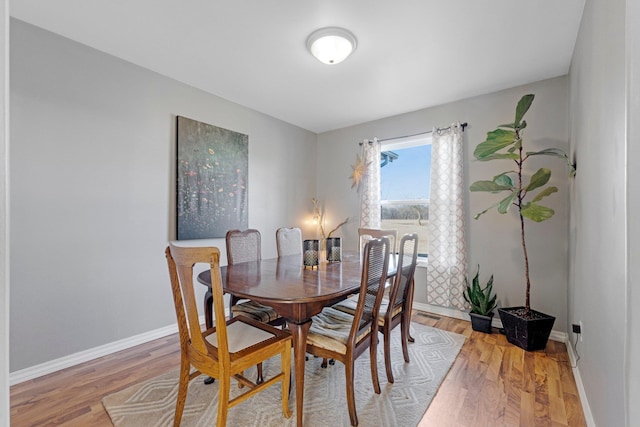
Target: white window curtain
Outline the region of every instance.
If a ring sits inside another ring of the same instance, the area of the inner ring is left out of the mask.
[[[360,213],[360,227],[377,229],[381,228],[380,186],[380,175],[381,145],[377,138],[371,140],[365,140],[362,144],[362,161],[366,168],[364,175],[362,190],[360,197],[361,206]]]
[[[447,129],[433,129],[431,169],[431,181],[429,215],[429,245],[427,275],[427,298],[429,303],[441,306],[465,309],[465,302],[463,297],[464,280],[467,275],[467,266],[465,230],[465,213],[463,203],[464,188],[463,179],[463,127],[458,123],[454,123]]]

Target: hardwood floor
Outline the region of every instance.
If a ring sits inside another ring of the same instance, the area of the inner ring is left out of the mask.
[[[551,340],[544,351],[526,352],[508,343],[505,337],[495,331],[491,335],[473,332],[469,322],[414,311],[413,321],[468,336],[467,340],[419,426],[443,427],[452,426],[553,426],[586,426],[584,416],[565,345]],[[28,426],[111,426],[110,420],[101,403],[103,397],[134,384],[151,378],[179,366],[180,355],[178,337],[174,335],[160,339],[11,387],[11,425],[15,427]]]
[[[496,427],[503,426],[553,426],[586,426],[586,423],[565,344],[550,340],[544,351],[528,352],[508,343],[505,336],[494,329],[492,335],[472,331],[469,322],[443,317],[417,314],[414,310],[413,321],[468,336],[467,340],[451,369],[429,407],[419,426],[455,427],[468,426]]]

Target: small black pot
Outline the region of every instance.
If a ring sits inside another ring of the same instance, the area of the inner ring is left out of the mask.
[[[555,317],[533,310],[531,310],[533,317],[532,319],[523,318],[517,313],[525,308],[523,307],[498,308],[499,315],[503,325],[507,339],[511,343],[527,351],[541,350],[545,348],[553,326],[555,321]]]
[[[484,315],[471,312],[469,314],[471,318],[471,324],[473,330],[490,334],[492,333],[492,329],[491,325],[492,323],[492,319],[494,316],[494,312],[492,312],[488,315]]]

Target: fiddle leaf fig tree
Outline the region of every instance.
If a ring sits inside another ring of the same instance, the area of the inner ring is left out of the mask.
[[[575,169],[565,152],[556,148],[550,148],[534,152],[528,152],[524,150],[522,137],[523,130],[527,127],[527,122],[523,119],[534,99],[534,94],[523,95],[517,104],[514,122],[500,125],[493,131],[487,132],[487,139],[476,147],[473,154],[478,161],[511,160],[515,167],[500,173],[491,180],[480,180],[471,184],[470,189],[473,192],[503,193],[503,198],[488,208],[475,215],[475,219],[495,208],[502,214],[507,214],[513,207],[519,216],[520,222],[521,242],[524,256],[525,266],[526,291],[525,314],[530,314],[530,284],[529,263],[525,238],[525,218],[537,222],[545,221],[554,215],[554,210],[539,203],[545,198],[558,191],[557,187],[547,185],[551,177],[551,171],[547,168],[541,167],[529,177],[525,172],[526,161],[532,157],[542,155],[563,158],[569,166],[571,175],[575,175]]]

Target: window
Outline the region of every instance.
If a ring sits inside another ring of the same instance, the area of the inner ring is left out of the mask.
[[[427,257],[431,155],[431,134],[424,134],[416,136],[383,141],[381,145],[381,172],[380,176],[381,186],[381,228],[385,229],[389,228],[398,230],[398,236],[408,233],[417,233],[419,237],[418,254],[422,257]]]

